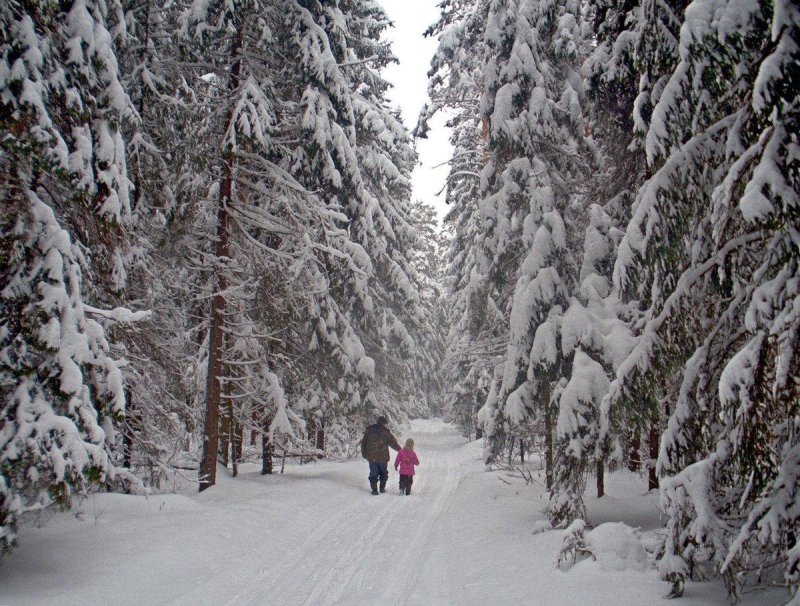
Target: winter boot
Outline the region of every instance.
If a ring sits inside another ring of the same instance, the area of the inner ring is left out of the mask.
[[[377,495],[379,494],[377,488],[377,482],[375,481],[370,481],[371,493],[373,495]]]
[[[386,482],[384,481],[383,480],[380,484],[380,493],[385,493],[386,491]]]

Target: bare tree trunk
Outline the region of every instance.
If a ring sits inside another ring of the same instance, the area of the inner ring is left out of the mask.
[[[134,414],[135,409],[133,401],[132,391],[129,386],[125,386],[126,406],[126,414],[124,422],[122,435],[123,443],[123,467],[127,469],[131,468],[132,463],[134,424]]]
[[[261,437],[262,441],[262,466],[261,475],[273,474],[273,451],[274,447],[272,441],[265,430]]]
[[[604,475],[605,469],[603,460],[599,459],[596,464],[597,495],[598,498],[603,497],[605,493],[604,488]]]
[[[325,445],[325,430],[323,422],[319,422],[316,427],[316,436],[315,445],[318,450],[324,451]],[[317,458],[322,458],[323,456],[321,453],[317,455]]]
[[[242,435],[241,426],[237,421],[233,413],[233,408],[231,407],[232,416],[230,422],[230,433],[231,453],[232,473],[233,477],[237,477],[238,473],[238,463],[241,458],[242,448]]]
[[[508,464],[511,465],[513,460],[513,452],[516,438],[512,436],[510,440],[510,445],[508,451]]]
[[[520,439],[519,444],[520,457],[521,463],[525,463],[525,441],[522,439]]]
[[[215,484],[217,456],[219,437],[220,379],[223,363],[223,331],[225,307],[225,291],[227,283],[223,268],[217,267],[216,293],[212,299],[206,393],[206,410],[204,432],[203,454],[200,465],[200,492]],[[232,183],[232,160],[225,160],[225,171],[220,192],[220,199],[217,218],[217,234],[216,255],[218,262],[228,257],[228,228],[229,216],[227,204],[230,198]]]
[[[223,172],[220,184],[217,218],[217,234],[215,252],[216,263],[216,290],[212,299],[210,324],[206,395],[206,413],[205,417],[203,451],[199,472],[199,491],[201,492],[215,484],[217,452],[219,439],[218,421],[220,402],[220,379],[223,369],[223,341],[226,303],[225,294],[227,283],[225,271],[229,257],[229,206],[232,196],[234,157],[230,150],[223,153]],[[230,91],[238,88],[241,63],[239,57],[243,39],[244,30],[240,22],[231,50],[232,63],[229,84]],[[233,117],[233,107],[226,123],[230,124]]]
[[[553,454],[553,422],[551,408],[549,404],[549,392],[546,405],[544,418],[545,422],[545,456],[546,478],[546,486],[549,491],[552,488],[553,482],[554,459]]]
[[[631,471],[637,471],[641,469],[641,436],[638,430],[634,430],[631,434],[630,437],[628,457],[628,469]]]
[[[230,438],[231,434],[232,414],[231,384],[230,381],[222,380],[222,391],[219,428],[220,432],[220,442],[218,452],[218,462],[227,469],[230,459],[229,455],[231,442]]]
[[[659,485],[658,478],[656,473],[655,462],[658,459],[660,434],[658,424],[658,420],[655,416],[651,418],[651,423],[649,433],[649,453],[650,463],[648,473],[648,490],[658,489]]]

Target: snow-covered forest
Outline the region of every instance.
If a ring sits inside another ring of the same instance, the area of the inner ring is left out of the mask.
[[[538,548],[535,563],[558,571],[590,554],[601,569],[605,552],[635,549],[632,603],[683,595],[689,584],[711,578],[721,598],[744,599],[755,588],[770,587],[769,600],[800,602],[800,5],[792,0],[439,0],[440,21],[419,26],[439,42],[429,73],[429,100],[411,133],[390,100],[384,68],[396,61],[386,37],[392,25],[378,0],[4,0],[0,1],[0,405],[0,585],[20,588],[13,601],[37,603],[21,583],[29,534],[32,548],[85,535],[35,529],[63,509],[55,529],[78,528],[88,499],[97,496],[121,527],[165,512],[144,504],[158,494],[177,529],[189,518],[232,528],[218,543],[195,543],[197,552],[219,549],[237,560],[234,577],[204,578],[203,590],[181,593],[182,603],[369,604],[364,536],[347,549],[329,525],[359,524],[383,536],[389,528],[371,516],[387,516],[412,536],[409,545],[504,579],[496,603],[554,603],[514,580],[520,557]],[[382,414],[396,434],[421,433],[419,505],[407,505],[422,524],[414,529],[394,504],[357,514],[379,500],[331,496],[330,477],[346,485],[367,467],[358,457],[363,430]],[[441,226],[428,202],[411,196],[416,144],[445,115],[453,144],[445,190],[448,211]],[[439,570],[411,566],[415,554],[395,545],[412,578],[391,577],[382,597],[392,603],[488,603],[484,582],[477,594]],[[640,544],[634,515],[607,493],[633,487],[656,503],[658,529]],[[276,564],[303,508],[327,529],[302,537],[306,548]],[[484,476],[518,483],[522,516],[508,515],[508,502],[469,473],[475,463]],[[478,525],[492,565],[463,558],[468,522]],[[248,507],[255,502],[277,519],[256,543]],[[314,487],[310,503],[273,478],[283,472]],[[613,596],[613,581],[576,568],[573,584],[599,582]],[[311,570],[308,593],[298,567],[317,556],[330,571]],[[240,551],[271,559],[276,568],[256,567]],[[563,603],[587,603],[587,588],[563,596]],[[80,587],[62,602],[95,600]],[[314,504],[327,498],[340,507],[335,516]],[[153,591],[145,603],[178,600]],[[227,498],[231,510],[207,510]],[[601,519],[628,523],[609,530]],[[320,553],[310,541],[332,542]]]

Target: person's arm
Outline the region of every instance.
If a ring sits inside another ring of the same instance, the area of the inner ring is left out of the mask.
[[[402,448],[397,441],[391,432],[387,429],[385,429],[387,437],[387,444],[393,449],[399,452]]]
[[[417,466],[420,464],[419,460],[417,456],[416,452],[414,452],[414,465]]]
[[[366,443],[367,435],[366,432],[362,438],[361,445],[361,450],[362,458],[367,458],[366,453]]]
[[[394,466],[395,470],[397,470],[400,462],[400,453],[399,450],[395,458]]]

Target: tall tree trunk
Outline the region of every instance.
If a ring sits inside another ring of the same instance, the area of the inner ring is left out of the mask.
[[[212,299],[206,393],[206,413],[205,418],[203,452],[200,467],[200,492],[215,484],[219,433],[219,412],[221,396],[220,378],[222,374],[223,360],[223,332],[225,308],[225,291],[227,284],[224,268],[217,267],[216,293]],[[215,251],[218,263],[223,263],[228,255],[228,225],[229,221],[228,202],[230,198],[232,185],[232,159],[226,159],[224,175],[220,190],[220,199],[217,217],[217,242]]]
[[[525,441],[522,439],[520,439],[519,444],[520,457],[521,463],[525,463]]]
[[[637,471],[641,469],[641,433],[637,430],[633,430],[630,436],[628,455],[628,469],[631,471]]]
[[[261,475],[273,474],[273,445],[272,441],[265,430],[261,437],[262,443],[262,466]]]
[[[215,252],[216,264],[216,290],[212,300],[211,309],[206,394],[206,411],[204,429],[203,453],[200,465],[199,490],[201,492],[215,484],[217,454],[219,438],[218,420],[221,395],[220,383],[223,367],[223,341],[225,317],[225,291],[227,287],[226,271],[229,257],[229,205],[232,195],[234,160],[233,153],[227,149],[223,154],[223,170],[219,193],[219,200],[217,212],[217,228]],[[244,30],[240,22],[231,50],[232,65],[228,88],[232,91],[238,88],[241,63],[239,57],[243,39]],[[232,106],[225,126],[231,123],[234,108]]]
[[[648,472],[648,490],[658,489],[659,485],[655,463],[658,457],[660,436],[658,418],[654,415],[651,419],[649,434],[649,454],[650,462]]]
[[[231,382],[223,379],[222,384],[222,390],[219,427],[220,431],[220,442],[218,452],[218,462],[226,469],[230,461],[231,431],[233,412],[233,402],[231,397]]]
[[[131,470],[132,462],[134,426],[134,421],[133,417],[135,408],[133,402],[132,391],[129,386],[125,386],[126,406],[126,413],[124,422],[122,435],[123,443],[123,467]]]
[[[315,446],[319,451],[324,451],[325,445],[325,430],[323,422],[319,421],[316,426],[316,435]],[[324,454],[319,453],[316,458],[322,458]]]
[[[242,448],[242,435],[241,426],[237,421],[233,413],[233,408],[231,405],[231,411],[232,413],[229,428],[230,426],[230,436],[229,440],[231,445],[231,455],[232,473],[233,477],[237,477],[238,473],[238,463],[241,458]]]
[[[597,493],[597,498],[603,497],[605,493],[604,490],[604,474],[605,470],[604,463],[603,459],[598,459],[596,466]]]
[[[550,380],[545,382],[546,387],[543,391],[542,396],[542,400],[544,403],[544,465],[547,490],[553,489],[553,429],[553,408],[550,402],[550,395],[552,392],[552,375]]]
[[[545,425],[545,456],[546,478],[546,486],[549,491],[552,488],[553,482],[554,459],[553,454],[553,423],[551,407],[549,404],[549,392],[545,408],[545,413],[544,417]]]

